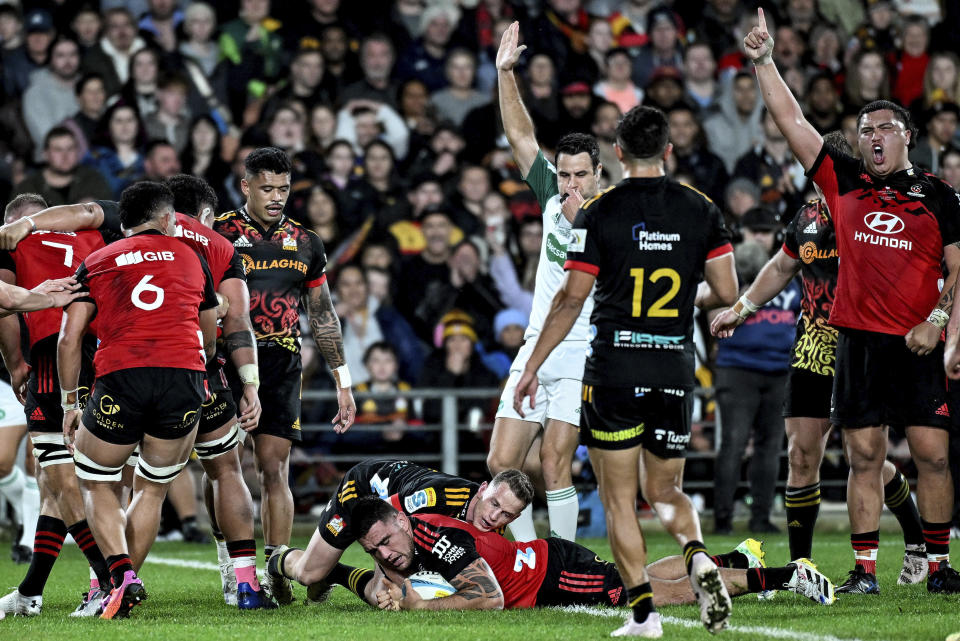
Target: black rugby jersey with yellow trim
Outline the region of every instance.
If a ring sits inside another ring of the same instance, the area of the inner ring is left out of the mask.
[[[831,376],[835,374],[836,347],[838,332],[829,322],[829,315],[834,302],[838,270],[838,255],[835,231],[826,206],[819,200],[813,200],[801,207],[787,227],[782,249],[789,257],[801,261],[802,292],[801,311],[797,326],[793,360],[790,367],[807,370],[816,374]]]
[[[325,282],[326,256],[322,242],[316,234],[285,215],[267,230],[248,214],[245,207],[217,216],[213,228],[230,241],[240,255],[246,276],[250,297],[250,316],[258,344],[279,346],[296,353],[300,350],[299,308],[301,300],[307,289],[320,286]]]
[[[577,216],[567,250],[565,269],[582,271],[596,275],[595,305],[591,318],[591,343],[583,378],[584,384],[608,386],[692,389],[694,383],[693,308],[698,284],[702,280],[705,261],[733,252],[720,210],[702,193],[665,177],[624,179],[617,186],[584,203]]]

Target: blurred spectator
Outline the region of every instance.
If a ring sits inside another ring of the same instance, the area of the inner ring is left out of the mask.
[[[616,46],[631,49],[635,49],[647,43],[648,39],[646,28],[649,12],[658,4],[653,0],[627,0],[623,2],[618,2],[614,6],[619,5],[618,10],[613,11],[609,16],[608,20]]]
[[[417,386],[425,388],[464,388],[471,389],[496,388],[499,383],[496,375],[486,368],[474,348],[478,338],[469,315],[458,310],[447,315],[443,322],[441,336],[442,346],[431,353],[424,362],[422,373]],[[462,424],[471,423],[470,414],[485,414],[489,403],[481,399],[464,399],[459,401],[457,421]],[[426,423],[438,423],[442,416],[440,399],[427,399],[423,405],[423,418]]]
[[[656,70],[651,78],[646,90],[645,98],[643,104],[647,106],[652,106],[667,111],[676,105],[684,101],[684,89],[682,73],[676,67],[663,67]]]
[[[558,69],[564,70],[577,77],[588,76],[592,65],[587,50],[587,34],[590,22],[588,14],[583,9],[581,0],[544,0],[542,13],[534,19],[521,24],[525,41],[532,46],[535,52],[545,54],[551,58]]]
[[[827,72],[819,72],[810,78],[807,86],[805,115],[807,119],[817,130],[822,135],[841,128],[841,115],[843,107],[831,74]]]
[[[604,102],[597,105],[594,116],[594,120],[591,131],[597,139],[600,151],[600,158],[603,173],[607,175],[611,184],[617,184],[622,178],[622,168],[614,150],[614,145],[616,141],[616,129],[622,114],[617,106],[609,102]]]
[[[647,17],[647,33],[649,40],[639,51],[633,61],[632,78],[637,87],[647,87],[653,76],[655,70],[665,67],[670,67],[680,71],[683,67],[683,51],[679,37],[680,29],[680,19],[669,7],[663,6],[650,11]]]
[[[397,307],[405,319],[409,321],[420,338],[427,342],[431,341],[434,326],[440,316],[431,306],[439,297],[435,292],[445,291],[451,277],[451,269],[448,263],[451,256],[450,240],[453,227],[449,212],[438,206],[433,206],[425,209],[418,218],[425,245],[420,252],[412,256],[402,265],[398,285]],[[421,183],[421,189],[427,183]],[[429,298],[431,305],[426,305]]]
[[[61,124],[73,131],[78,147],[78,157],[81,158],[85,156],[96,133],[97,125],[106,107],[107,95],[102,77],[97,74],[86,73],[76,82],[75,89],[76,98],[79,108],[77,112],[65,120]]]
[[[303,151],[306,147],[306,137],[303,113],[295,101],[291,101],[280,104],[271,114],[268,119],[266,131],[270,145],[284,150],[292,157]],[[298,173],[295,166],[294,173]]]
[[[559,117],[559,97],[557,91],[556,70],[553,62],[546,54],[534,54],[530,58],[526,73],[523,79],[525,83],[525,97],[524,101],[535,124],[541,130],[545,129],[550,130],[556,127],[556,123]],[[551,132],[554,137],[557,132]]]
[[[144,175],[143,158],[140,152],[141,142],[144,136],[142,126],[135,109],[126,103],[117,102],[104,113],[98,126],[98,140],[83,160],[84,164],[93,167],[105,178],[113,194],[113,198],[118,200],[123,189]]]
[[[230,168],[230,174],[224,179],[223,183],[217,186],[221,211],[234,210],[245,204],[246,198],[241,189],[241,181],[245,175],[244,162],[247,156],[256,147],[248,141],[241,140],[240,144],[233,156]]]
[[[940,173],[940,162],[942,154],[952,144],[957,133],[960,108],[955,102],[940,102],[935,104],[925,113],[926,132],[909,154],[909,160],[936,174]]]
[[[364,39],[360,49],[360,65],[363,74],[363,78],[347,85],[340,94],[340,101],[345,104],[356,99],[364,99],[395,106],[397,102],[397,92],[398,84],[393,80],[392,71],[397,58],[392,41],[385,34],[371,34]]]
[[[381,305],[387,305],[392,304],[393,296],[393,280],[391,272],[387,268],[372,266],[363,267],[370,295],[378,301]],[[367,245],[368,248],[374,245]]]
[[[56,34],[52,18],[46,10],[38,9],[28,12],[23,20],[15,7],[10,4],[0,5],[0,25],[3,31],[2,56],[0,57],[3,67],[3,87],[7,97],[16,97],[21,95],[31,83],[31,74],[47,65],[50,46]],[[38,146],[42,139],[36,139]]]
[[[841,36],[846,40],[865,19],[864,4],[859,0],[819,0],[817,4],[819,12],[823,17],[826,23],[837,25],[841,31]]]
[[[144,159],[143,163],[144,171],[143,179],[159,182],[174,175],[181,173],[181,166],[175,149],[172,144],[163,139],[155,139],[148,142],[144,150]]]
[[[360,80],[363,75],[355,53],[351,50],[348,36],[344,28],[338,24],[331,24],[321,31],[320,46],[325,61],[325,71],[330,80],[329,85],[335,97],[339,96],[342,91],[348,84]]]
[[[841,37],[836,27],[829,24],[819,24],[811,31],[809,43],[809,66],[820,73],[841,75],[844,73],[842,60],[843,46]]]
[[[695,187],[701,190],[715,202],[721,202],[724,190],[728,182],[728,175],[721,159],[708,150],[704,133],[693,109],[688,105],[681,104],[668,111],[669,135],[674,150],[667,160],[668,166],[673,166],[672,173],[689,174],[694,178]]]
[[[851,111],[857,111],[870,101],[890,99],[890,86],[887,69],[881,54],[875,50],[867,50],[859,52],[853,57],[846,76],[845,89],[845,101],[847,109]]]
[[[608,51],[606,55],[604,80],[597,83],[593,88],[594,93],[602,98],[617,105],[622,113],[626,113],[635,106],[640,104],[643,99],[643,91],[635,85],[631,78],[631,62],[629,54],[626,49],[616,48]]]
[[[708,0],[699,21],[693,29],[698,35],[697,40],[704,40],[709,43],[714,55],[718,59],[729,51],[738,47],[743,35],[746,31],[739,29],[738,23],[742,14],[750,14],[752,10],[747,10],[736,0]],[[770,26],[770,19],[768,15],[768,26]]]
[[[398,159],[406,156],[409,138],[409,132],[400,116],[390,106],[365,99],[356,98],[345,104],[338,114],[337,119],[336,138],[348,141],[353,147],[355,154],[359,156],[366,145],[376,139],[380,139],[389,144]]]
[[[184,13],[178,9],[178,0],[148,0],[148,12],[141,19],[138,26],[142,33],[148,34],[155,45],[165,52],[171,52],[176,49],[177,41],[177,28],[184,19]]]
[[[952,102],[960,104],[960,59],[955,52],[938,52],[931,55],[929,63],[924,74],[923,83],[923,95],[915,101],[909,107],[915,122],[922,123],[927,110],[931,108],[935,103],[944,102]]]
[[[415,156],[408,158],[406,163],[408,174],[415,176],[425,173],[430,173],[439,177],[443,180],[450,178],[457,172],[461,158],[465,153],[466,144],[462,130],[449,125],[440,125],[435,129],[427,147],[420,149]],[[493,106],[488,105],[480,109],[486,109]],[[463,158],[469,161],[474,159]]]
[[[758,186],[748,179],[738,178],[730,181],[724,193],[724,210],[727,226],[735,233],[739,233],[741,222],[746,212],[760,205],[760,191]]]
[[[786,20],[795,31],[806,41],[815,26],[824,22],[823,18],[817,14],[816,0],[787,0],[786,5]]]
[[[278,32],[281,24],[270,16],[270,0],[241,0],[239,17],[221,26],[219,41],[220,54],[226,65],[228,93],[228,101],[234,121],[241,122],[248,96],[256,100],[264,98],[268,85],[277,80],[283,71],[283,41]]]
[[[444,76],[444,69],[451,37],[457,25],[460,13],[456,7],[444,4],[434,4],[427,7],[420,16],[419,37],[399,57],[397,63],[396,76],[400,81],[415,77],[423,81],[431,92],[439,90],[448,84]]]
[[[854,32],[855,44],[862,50],[892,51],[896,46],[900,34],[897,26],[896,13],[892,5],[892,0],[867,0],[867,21],[859,26]]]
[[[113,197],[112,191],[100,174],[91,168],[80,165],[76,139],[72,131],[64,127],[54,127],[47,134],[43,144],[43,159],[45,164],[42,169],[28,176],[15,187],[16,193],[37,193],[43,196],[49,206],[68,204],[97,199],[108,199]]]
[[[858,113],[845,113],[841,119],[841,130],[847,142],[850,146],[853,152],[854,157],[859,158],[860,156],[858,141],[859,134],[858,129]]]
[[[786,70],[801,70],[806,47],[806,42],[798,32],[790,25],[781,25],[775,30],[776,50],[774,57],[779,69]]]
[[[416,78],[405,81],[400,87],[398,100],[399,112],[410,132],[411,136],[408,152],[408,156],[414,154],[428,143],[430,137],[434,132],[436,124],[435,110],[431,104],[430,95],[424,83]]]
[[[213,118],[205,114],[195,118],[190,126],[186,146],[180,157],[180,162],[184,172],[204,179],[211,185],[215,187],[220,186],[230,173],[230,166],[222,159],[221,134]]]
[[[793,347],[796,319],[800,301],[800,289],[795,279],[790,285],[737,329],[733,336],[719,341],[716,362],[716,393],[720,424],[720,445],[715,462],[715,534],[732,533],[735,494],[739,486],[741,463],[752,435],[753,443],[748,476],[752,500],[749,528],[751,532],[774,533],[780,531],[770,520],[784,437],[782,410],[784,388]],[[769,247],[747,239],[736,249],[737,272],[742,286],[747,286],[753,281],[771,254],[773,237],[771,232]],[[773,217],[773,212],[760,210],[764,219]],[[757,210],[751,210],[746,217],[751,218]]]
[[[327,172],[324,176],[325,180],[331,183],[333,187],[339,190],[345,189],[350,180],[355,176],[355,165],[356,159],[353,146],[350,142],[342,139],[335,139],[326,150],[325,157]]]
[[[560,92],[560,113],[557,125],[558,132],[576,132],[589,133],[593,120],[594,98],[588,83],[582,80],[576,80],[564,86]]]
[[[482,201],[491,190],[491,184],[489,172],[483,167],[476,165],[464,165],[460,170],[455,192],[451,200],[453,220],[455,225],[461,229],[466,236],[482,236],[485,226],[483,218]]]
[[[378,227],[384,228],[404,217],[407,210],[406,193],[399,182],[396,171],[396,160],[391,147],[383,141],[375,140],[366,146],[363,165],[364,171],[363,182],[369,187],[370,199],[370,213],[375,215]]]
[[[717,102],[719,95],[719,86],[716,80],[716,61],[708,44],[704,42],[696,42],[687,46],[684,55],[683,72],[686,95],[703,113],[707,113]]]
[[[488,217],[486,239],[491,251],[489,263],[491,277],[505,306],[519,310],[528,316],[532,308],[533,294],[541,251],[543,231],[543,223],[539,217],[530,216],[521,220],[518,226],[517,239],[518,259],[516,263],[507,249],[507,221],[503,218]],[[495,193],[490,196],[500,196]]]
[[[410,401],[406,398],[384,399],[363,398],[363,392],[372,392],[388,394],[412,389],[410,384],[398,378],[398,360],[395,350],[388,342],[380,341],[369,346],[364,354],[363,363],[370,375],[369,380],[355,385],[355,389],[360,399],[358,404],[356,423],[360,425],[384,425],[384,430],[375,436],[370,452],[387,446],[391,452],[424,452],[435,446],[436,434],[431,432],[415,431],[408,430],[409,407]],[[369,435],[365,440],[370,441]]]
[[[104,79],[108,96],[116,94],[127,81],[129,77],[132,55],[145,46],[145,42],[138,36],[133,15],[124,7],[107,9],[104,13],[104,34],[97,44],[84,53],[82,67],[84,72],[99,73]]]
[[[779,248],[777,243],[778,233],[783,229],[778,214],[768,207],[758,206],[747,211],[742,218],[741,227],[744,243],[753,243],[763,248],[770,257]],[[749,283],[756,276],[755,272],[749,270],[746,274],[752,274]]]
[[[25,121],[36,147],[34,156],[35,160],[41,160],[43,151],[40,145],[50,129],[75,113],[78,107],[75,92],[75,84],[79,77],[79,47],[76,41],[66,36],[58,36],[50,46],[50,53],[47,66],[34,72],[31,76],[30,83],[23,96],[23,112]]]
[[[318,235],[324,243],[324,247],[328,255],[334,252],[338,245],[341,238],[338,216],[338,206],[336,197],[321,186],[316,185],[311,188],[307,197],[304,212],[298,217],[306,227]]]
[[[780,214],[798,209],[803,202],[801,190],[806,182],[803,168],[795,158],[786,139],[777,126],[771,114],[764,109],[764,115],[762,120],[764,135],[763,140],[738,160],[733,173],[734,177],[748,179],[760,187],[762,203]]]
[[[304,10],[293,14],[294,19],[283,26],[286,33],[288,48],[294,51],[306,45],[316,45],[318,40],[322,40],[326,29],[334,26],[339,28],[352,37],[357,35],[356,27],[341,17],[341,0],[309,0],[299,4],[305,5]]]
[[[401,377],[408,380],[417,380],[424,357],[419,342],[407,321],[393,308],[370,296],[363,270],[354,265],[346,265],[339,271],[336,283],[337,303],[336,308],[343,330],[345,357],[355,381],[363,382],[369,380],[369,373],[363,363],[365,351],[376,342],[385,341],[392,345],[397,355]]]
[[[99,40],[102,23],[101,15],[93,5],[89,4],[82,4],[71,22],[71,30],[77,40],[81,50],[81,55],[96,45]]]
[[[512,363],[524,341],[524,333],[529,321],[529,315],[520,310],[508,308],[498,312],[494,318],[493,331],[495,345],[487,350],[482,350],[482,345],[478,344],[477,349],[481,351],[482,358],[484,365],[500,379],[504,380],[508,377]]]
[[[436,109],[438,117],[451,122],[459,127],[469,112],[473,109],[489,102],[489,96],[482,94],[474,88],[476,69],[476,57],[466,49],[459,48],[453,50],[447,58],[445,65],[446,88],[434,92],[431,97],[431,102]]]
[[[325,78],[324,58],[318,47],[300,49],[295,54],[289,66],[289,75],[270,96],[263,110],[265,118],[270,118],[278,106],[290,100],[297,100],[303,103],[309,113],[317,104],[324,104],[329,105],[333,103],[334,92]]]
[[[156,110],[156,92],[160,74],[160,55],[158,51],[150,47],[143,47],[130,56],[128,78],[122,88],[120,93],[122,101],[136,109],[140,118],[145,117]]]
[[[923,81],[928,63],[930,58],[927,51],[930,39],[929,26],[924,18],[916,15],[906,16],[904,21],[901,48],[892,54],[893,72],[893,78],[891,96],[899,103],[904,106],[908,106],[923,96],[924,90]]]
[[[587,36],[587,53],[591,63],[591,67],[594,72],[593,76],[598,78],[605,67],[607,53],[616,46],[623,48],[623,45],[615,45],[614,38],[610,22],[601,18],[595,18],[591,20]]]
[[[156,96],[157,109],[143,118],[144,126],[148,137],[164,139],[171,143],[178,154],[184,150],[188,142],[191,118],[186,102],[189,85],[186,79],[176,74],[164,74],[157,83]]]
[[[181,54],[195,61],[207,76],[213,75],[216,66],[220,59],[220,52],[217,44],[213,39],[217,27],[216,14],[209,4],[202,2],[191,2],[187,7],[184,13],[183,28],[185,39],[180,44],[178,49]]]
[[[307,146],[321,155],[325,155],[325,151],[335,139],[336,125],[336,113],[330,105],[321,103],[314,106],[308,115]]]
[[[940,161],[940,177],[946,181],[956,190],[960,189],[960,149],[953,147],[948,147],[942,155]]]
[[[719,110],[705,118],[703,122],[710,150],[722,159],[728,172],[732,172],[738,159],[763,138],[762,117],[762,105],[752,72],[744,70],[738,73],[729,81],[723,83],[718,104]]]

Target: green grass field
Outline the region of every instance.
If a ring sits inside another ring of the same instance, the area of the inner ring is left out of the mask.
[[[240,613],[222,602],[214,547],[179,543],[157,543],[151,555],[164,563],[148,562],[141,573],[151,598],[133,611],[131,619],[114,622],[68,618],[87,582],[87,570],[77,546],[66,546],[44,595],[43,615],[33,618],[10,617],[0,622],[0,639],[129,641],[154,640],[276,640],[345,641],[379,639],[390,641],[481,640],[603,639],[619,625],[627,610],[596,610],[591,613],[574,613],[552,610],[474,613],[378,612],[360,602],[343,588],[336,588],[329,602],[321,606],[303,605],[304,588],[297,586],[294,592],[300,601],[277,611]],[[731,627],[719,636],[738,640],[795,639],[802,641],[943,640],[948,634],[960,630],[960,597],[929,596],[924,585],[899,587],[895,584],[902,557],[902,542],[895,534],[883,534],[878,565],[882,595],[841,597],[832,607],[819,606],[788,592],[770,602],[758,602],[754,594],[735,598]],[[846,535],[818,532],[815,548],[819,565],[833,580],[844,578],[853,558]],[[663,607],[665,638],[681,640],[710,638],[699,622],[696,606]],[[4,554],[0,564],[0,587],[17,586],[26,567],[13,565]],[[677,547],[661,533],[653,533],[648,544],[652,559],[675,553]],[[787,560],[786,536],[780,535],[767,539],[768,562],[779,564]],[[370,560],[356,545],[347,551],[345,563],[370,567]],[[712,551],[726,551],[740,541],[731,537],[712,537],[707,540]],[[611,558],[606,541],[590,540],[583,542],[606,558]],[[184,567],[166,564],[173,560],[198,562],[205,567]]]

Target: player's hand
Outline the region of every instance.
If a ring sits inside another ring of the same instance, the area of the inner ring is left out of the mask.
[[[376,595],[379,609],[386,610],[397,611],[401,609],[401,603],[404,597],[402,589],[389,579],[384,577],[381,584],[383,589],[378,591]],[[411,587],[409,591],[413,591]]]
[[[535,408],[535,401],[538,385],[538,380],[536,372],[525,368],[515,389],[513,403],[515,411],[522,417],[524,417],[523,406],[523,399],[529,396],[531,409]]]
[[[45,281],[31,290],[34,293],[46,295],[50,300],[50,307],[54,308],[63,307],[67,305],[82,294],[78,291],[81,285],[73,278],[62,278],[64,279],[49,280]]]
[[[332,420],[335,432],[341,434],[345,432],[351,427],[355,420],[356,416],[356,407],[351,388],[338,388],[337,395],[339,410],[337,414]]]
[[[24,217],[14,222],[0,226],[0,249],[9,250],[14,250],[19,242],[25,238],[31,233],[32,227],[31,222]]]
[[[746,57],[756,63],[764,63],[770,61],[774,47],[774,41],[767,29],[764,14],[762,8],[758,8],[758,14],[759,22],[758,26],[753,28],[744,38],[743,43],[743,47]]]
[[[498,70],[503,71],[511,71],[518,61],[521,54],[526,48],[526,45],[517,46],[519,35],[519,22],[515,21],[504,32],[496,58],[496,65]]]
[[[217,315],[217,319],[220,320],[226,316],[230,306],[230,302],[228,298],[220,293],[215,293],[218,301],[218,305],[216,309]]]
[[[25,405],[27,388],[27,384],[29,376],[30,368],[22,359],[20,363],[10,369],[11,386],[17,398],[21,405]]]
[[[565,197],[561,206],[562,212],[568,221],[573,221],[578,211],[585,200],[577,187],[576,187],[571,190],[565,192]]]
[[[77,409],[64,412],[63,427],[63,433],[64,443],[70,453],[74,454],[74,446],[75,434],[80,422],[81,410]]]
[[[745,322],[732,308],[728,308],[716,316],[712,322],[710,328],[711,334],[719,338],[727,338],[733,335],[735,329]]]
[[[938,343],[941,335],[942,329],[927,321],[923,321],[908,332],[905,338],[906,344],[909,350],[921,356],[931,353]]]
[[[238,405],[240,426],[244,431],[249,432],[255,430],[258,426],[262,410],[256,386],[249,384],[243,386],[243,392]]]

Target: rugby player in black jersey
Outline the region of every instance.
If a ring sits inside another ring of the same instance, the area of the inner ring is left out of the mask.
[[[788,442],[788,472],[785,505],[791,559],[811,557],[813,533],[820,506],[820,469],[830,429],[830,402],[835,371],[837,330],[828,323],[836,286],[838,263],[835,233],[828,208],[815,184],[819,197],[800,208],[787,228],[782,248],[766,265],[735,306],[720,313],[711,324],[712,334],[727,337],[752,314],[755,307],[762,307],[800,273],[803,295],[793,357],[786,390],[784,412]],[[903,529],[906,549],[898,584],[918,583],[927,576],[927,561],[921,523],[907,481],[890,461],[883,465],[884,499],[889,509],[895,514]],[[852,155],[852,149],[840,131],[824,135],[824,143],[847,155]]]
[[[636,490],[639,485],[665,526],[683,548],[686,567],[701,608],[701,619],[711,632],[725,628],[731,611],[730,598],[703,544],[698,515],[681,488],[685,451],[690,438],[691,405],[694,380],[693,307],[709,308],[732,304],[736,300],[737,284],[731,246],[719,209],[703,194],[665,177],[664,162],[671,152],[666,119],[660,110],[637,106],[618,125],[616,152],[624,168],[625,180],[583,204],[574,223],[573,238],[567,247],[566,280],[554,299],[536,347],[525,368],[513,402],[519,412],[525,397],[535,398],[538,367],[571,328],[594,284],[593,337],[583,379],[581,442],[589,447],[607,517],[611,547],[634,614],[615,635],[652,635],[662,630],[645,569],[645,544],[636,516]]]

